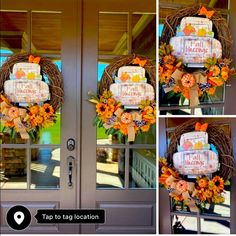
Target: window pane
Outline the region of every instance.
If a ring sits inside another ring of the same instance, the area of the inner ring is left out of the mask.
[[[51,148],[42,148],[38,149],[31,149],[31,189],[44,189],[59,188],[60,186],[60,181],[59,183],[60,177],[60,148],[53,149]]]
[[[5,148],[0,150],[0,179],[1,183],[0,184],[0,189],[26,189],[27,187],[27,164],[26,153],[26,149],[5,149]]]
[[[9,50],[15,53],[24,52],[26,52],[28,47],[29,36],[27,30],[27,13],[25,12],[0,12],[0,28],[1,32],[0,41],[1,50],[3,50],[2,53],[6,51],[4,50]]]
[[[230,190],[231,192],[230,186],[225,186],[225,192],[223,196],[224,196],[225,200],[222,204],[206,204],[206,206],[203,210],[202,214],[207,215],[221,216],[226,217],[230,217]]]
[[[152,149],[149,150],[145,149],[134,149],[130,151],[130,176],[129,187],[132,188],[155,188],[156,186],[156,150]]]
[[[204,234],[230,234],[230,221],[224,220],[218,219],[220,220],[205,219],[201,219],[201,233]]]
[[[32,15],[32,43],[31,47],[33,53],[56,54],[60,54],[61,50],[61,36],[62,32],[61,21],[61,13],[47,13],[33,12]]]
[[[125,165],[125,150],[123,149],[101,148],[97,148],[96,154],[97,164],[97,187],[98,189],[103,188],[122,188],[124,187]]]
[[[172,230],[174,234],[197,234],[197,218],[193,217],[179,216],[176,215],[172,217]]]
[[[156,15],[154,14],[133,14],[132,17],[132,52],[138,54],[144,55],[154,59],[156,58]]]
[[[128,52],[127,48],[128,30],[128,15],[126,14],[110,13],[99,13],[99,54],[116,55],[126,55]]]
[[[8,132],[0,132],[0,143],[3,144],[23,144],[27,143],[27,140],[23,139],[21,139],[20,135],[17,133],[15,133],[14,137],[11,137],[10,135],[10,131]]]

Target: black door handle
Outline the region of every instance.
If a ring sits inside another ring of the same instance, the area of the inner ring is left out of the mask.
[[[73,187],[72,177],[73,171],[74,161],[74,157],[70,156],[68,158],[68,179],[69,177],[68,185],[69,187]]]

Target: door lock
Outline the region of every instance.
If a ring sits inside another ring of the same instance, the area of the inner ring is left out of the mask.
[[[75,148],[75,140],[71,138],[69,140],[68,138],[67,144],[67,148],[69,151],[73,151]]]
[[[68,185],[69,187],[73,187],[72,177],[74,164],[75,164],[75,158],[73,156],[69,156],[67,159],[68,169],[68,180],[69,178]]]

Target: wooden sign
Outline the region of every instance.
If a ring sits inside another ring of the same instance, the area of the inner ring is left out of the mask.
[[[199,142],[203,143],[204,144],[208,143],[208,134],[207,132],[197,131],[193,131],[195,132],[190,132],[182,134],[180,139],[180,143],[181,147],[184,143],[189,142],[193,143],[191,144],[193,145]]]
[[[7,96],[11,102],[24,103],[37,103],[41,102],[46,101],[48,100],[50,96],[49,92],[49,88],[47,84],[45,82],[37,80],[31,80],[33,81],[27,80],[6,80],[4,84],[4,91]]]
[[[122,83],[120,84],[111,84],[110,89],[113,94],[114,98],[122,103],[122,105],[128,106],[132,105],[139,105],[142,100],[147,100],[145,99],[153,100],[154,98],[154,91],[153,87],[149,84],[145,83]]]
[[[180,32],[183,32],[183,35],[187,36],[191,36],[208,37],[214,37],[214,34],[212,30],[212,21],[207,18],[195,17],[185,17],[181,20],[180,27]]]
[[[203,67],[204,63],[207,58],[213,58],[211,57],[220,58],[222,57],[222,50],[221,43],[217,40],[213,38],[203,37],[184,36],[180,37],[172,37],[170,41],[170,46],[171,44],[174,50],[173,55],[180,59],[182,59],[184,63],[191,67],[192,66]]]
[[[40,65],[34,63],[30,63],[24,62],[22,63],[17,63],[13,66],[13,70],[11,75],[10,76],[11,79],[24,79],[35,80],[33,79],[41,80],[42,78],[42,76],[40,74]]]
[[[194,151],[188,151],[175,153],[173,156],[173,162],[174,166],[179,173],[185,175],[202,175],[211,174],[217,171],[219,166],[219,162],[217,154],[210,150],[196,150]]]
[[[137,66],[122,66],[124,67],[120,67],[118,71],[118,76],[115,80],[116,83],[135,83],[146,82],[145,74],[145,70],[143,67]]]

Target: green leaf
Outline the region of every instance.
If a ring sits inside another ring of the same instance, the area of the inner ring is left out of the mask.
[[[226,186],[230,186],[230,184],[231,184],[229,180],[226,180],[224,184]]]
[[[181,105],[183,105],[186,98],[182,95],[181,95],[180,99]]]
[[[35,135],[33,131],[33,130],[31,130],[28,132],[30,137],[33,142],[37,139],[35,139]]]
[[[99,117],[97,116],[95,116],[93,122],[93,126],[96,126],[99,120]]]
[[[175,92],[173,91],[171,91],[167,93],[167,99],[169,99],[173,97],[174,95],[175,97]]]
[[[11,128],[10,131],[10,138],[13,139],[15,138],[16,133],[14,128]]]
[[[6,129],[5,125],[2,130],[3,133]]]
[[[89,102],[96,104],[100,102],[99,101],[95,99],[89,99]]]

